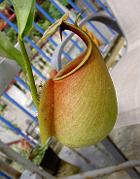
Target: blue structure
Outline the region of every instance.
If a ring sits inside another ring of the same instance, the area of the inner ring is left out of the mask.
[[[6,179],[13,179],[1,171],[0,172],[0,179],[2,177]]]
[[[0,116],[0,121],[4,123],[9,129],[18,135],[22,136],[25,140],[33,146],[33,147],[36,146],[36,143],[29,138],[20,128],[16,127],[9,121],[4,118],[5,117]]]

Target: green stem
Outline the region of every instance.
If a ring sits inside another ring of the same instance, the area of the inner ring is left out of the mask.
[[[34,79],[31,67],[30,60],[25,47],[22,37],[19,37],[18,40],[20,47],[21,51],[24,61],[25,66],[27,73],[28,80],[29,82],[29,86],[31,93],[33,101],[38,111],[38,103],[39,103],[38,99],[38,95],[37,90]]]

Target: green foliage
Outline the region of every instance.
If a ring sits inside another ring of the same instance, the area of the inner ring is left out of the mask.
[[[46,20],[41,20],[38,22],[36,23],[40,26],[41,26],[42,29],[45,30],[52,24],[47,20],[45,19]]]
[[[30,155],[29,157],[30,161],[31,159],[33,163],[37,165],[41,165],[40,164],[44,156],[46,149],[47,151],[48,145],[46,144],[42,145],[38,145],[35,149],[34,148]]]
[[[62,15],[53,4],[50,4],[50,8],[49,9],[48,14],[50,14],[50,16],[54,18],[56,20],[60,18],[61,18]]]
[[[36,42],[40,39],[42,35],[41,35],[39,31],[32,29],[34,30],[31,30],[29,34],[28,34],[33,41]]]
[[[0,10],[3,10],[6,6],[7,5],[5,1],[1,3],[0,4]]]
[[[68,3],[67,0],[59,0],[60,3],[65,6],[69,4]]]
[[[16,31],[15,31],[11,28],[7,28],[5,32],[8,38],[12,44],[16,44],[17,42],[17,36]]]
[[[0,104],[0,114],[3,112],[7,105],[5,104]]]
[[[6,36],[4,32],[0,32],[0,43],[1,41],[0,46],[0,55],[3,57],[5,57],[9,59],[15,60],[19,66],[21,66],[22,69],[25,70],[23,59],[21,54],[19,50],[18,50],[14,47]]]
[[[33,19],[34,21],[34,17],[35,5],[34,7],[35,0],[11,0],[12,2],[16,13],[18,26],[19,36],[23,37],[24,36],[29,32],[32,27]]]
[[[60,18],[61,18],[62,15],[53,4],[46,0],[46,1],[43,2],[41,6],[42,6],[42,8],[46,10],[49,15],[56,20]],[[59,0],[60,3],[65,6],[68,4],[67,1],[68,0]]]
[[[29,57],[26,50],[23,37],[28,34],[32,27],[33,22],[34,20],[35,4],[35,0],[11,0],[15,10],[17,19],[18,29],[18,40],[22,56],[22,58],[24,62],[25,67],[28,79],[30,91],[31,91],[32,98],[37,108],[38,108],[38,97],[37,90],[35,85],[35,81],[34,79],[32,70]]]

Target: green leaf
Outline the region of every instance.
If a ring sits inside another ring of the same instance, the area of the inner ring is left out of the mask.
[[[29,32],[32,27],[33,22],[34,18],[35,6],[35,0],[11,0],[13,4],[16,14],[17,18],[17,22],[18,26],[19,36],[23,37],[24,36]]]
[[[19,50],[18,50],[14,47],[6,36],[7,35],[3,32],[0,32],[0,56],[5,57],[9,59],[15,60],[19,66],[22,66],[20,67],[24,70],[25,69],[24,64],[23,58]]]

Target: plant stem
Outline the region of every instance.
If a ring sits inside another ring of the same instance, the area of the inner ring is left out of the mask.
[[[29,57],[26,50],[23,39],[22,37],[19,37],[18,40],[20,47],[22,55],[24,60],[25,68],[27,72],[28,82],[29,82],[29,86],[31,93],[33,101],[38,111],[38,102],[39,104],[38,99],[38,95],[37,90],[34,79],[31,66]]]

